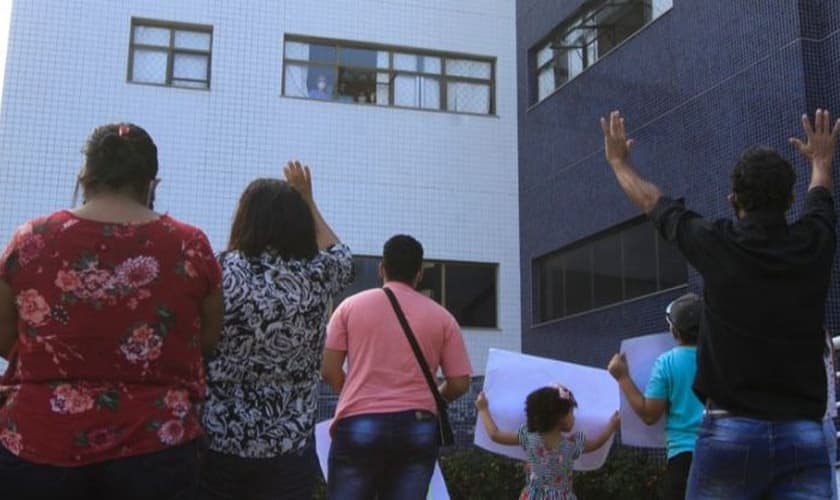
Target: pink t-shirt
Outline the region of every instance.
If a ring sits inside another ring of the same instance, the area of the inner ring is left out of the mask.
[[[336,409],[335,420],[361,414],[396,412],[415,409],[425,409],[436,413],[435,401],[390,302],[382,289],[371,289],[346,298],[335,311],[327,327],[326,349],[347,352],[348,372]],[[471,375],[471,367],[459,326],[453,316],[440,305],[407,285],[397,282],[389,282],[388,286],[395,294],[415,335],[431,371],[434,375],[440,367],[446,378]]]

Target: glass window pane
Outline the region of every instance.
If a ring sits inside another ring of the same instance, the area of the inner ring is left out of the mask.
[[[210,33],[204,32],[189,31],[183,30],[175,31],[175,47],[209,51],[211,46],[211,37]]]
[[[445,263],[446,292],[446,308],[453,314],[460,325],[464,327],[497,327],[496,313],[497,307],[496,266],[476,265],[457,263]]]
[[[301,60],[309,60],[309,44],[300,42],[288,41],[285,44],[285,57],[290,59]]]
[[[565,259],[566,268],[565,279],[566,314],[568,315],[588,310],[592,308],[592,271],[590,247],[588,245],[583,247],[566,252]]]
[[[651,293],[657,290],[656,242],[654,230],[651,224],[646,222],[632,227],[622,231],[625,286],[625,300]]]
[[[330,64],[335,64],[336,60],[336,47],[331,45],[308,44],[308,60],[312,62],[318,62]]]
[[[412,71],[417,71],[417,57],[416,55],[400,53],[394,53],[394,68],[399,70]]]
[[[284,80],[284,95],[295,97],[308,97],[308,83],[309,65],[290,64],[286,63],[284,70],[285,71]]]
[[[166,28],[137,25],[134,28],[134,43],[137,44],[152,45],[168,47],[170,43],[170,29]]]
[[[547,43],[542,49],[538,51],[537,55],[536,60],[537,67],[541,67],[552,59],[554,55],[554,51],[551,47],[551,43]]]
[[[375,102],[377,105],[386,106],[390,105],[389,101],[390,79],[390,74],[381,72],[377,74]]]
[[[381,259],[379,257],[353,256],[353,282],[334,298],[334,306],[338,307],[338,304],[346,298],[356,293],[369,289],[381,286],[381,281],[379,277],[378,270]]]
[[[661,238],[657,232],[657,239],[659,262],[659,289],[665,289],[686,284],[688,281],[688,273],[687,262],[678,249],[675,244],[670,243]]]
[[[167,52],[163,51],[155,50],[135,49],[133,54],[132,77],[133,82],[166,84],[167,59]]]
[[[339,63],[343,65],[361,67],[377,67],[378,55],[376,50],[341,47],[339,54]]]
[[[535,281],[540,284],[537,291],[538,317],[540,322],[548,321],[560,318],[564,316],[564,293],[563,270],[563,258],[560,254],[542,258],[537,264]]]
[[[423,280],[417,285],[417,290],[426,295],[433,300],[442,304],[442,265],[438,262],[423,262]]]
[[[309,66],[308,74],[306,76],[307,96],[314,99],[325,100],[331,100],[335,99],[335,72],[334,68],[322,66],[314,66]]]
[[[655,19],[673,7],[673,0],[652,0],[652,19]]]
[[[490,113],[490,85],[459,82],[447,83],[447,110],[452,111],[486,114]]]
[[[375,71],[344,68],[339,68],[339,72],[338,76],[339,84],[338,90],[339,100],[345,100],[358,103],[373,103],[377,102],[377,74]]]
[[[434,78],[415,75],[397,75],[394,82],[394,95],[395,105],[401,106],[430,109],[440,109],[440,83],[438,79]]]
[[[539,74],[538,81],[538,99],[541,100],[551,94],[556,89],[555,80],[555,67],[549,66]]]
[[[208,76],[208,68],[209,56],[188,54],[175,53],[173,67],[173,79],[207,80]]]
[[[438,57],[426,56],[422,55],[418,57],[418,71],[427,73],[440,74],[441,72],[441,59]]]
[[[465,59],[446,59],[446,75],[491,79],[491,64],[488,62],[477,61]]]
[[[210,87],[207,81],[178,80],[173,78],[172,83],[173,86],[182,87],[202,89],[206,89]]]
[[[593,243],[593,275],[594,297],[594,307],[604,306],[622,301],[621,244],[620,235],[614,234],[605,237]]]

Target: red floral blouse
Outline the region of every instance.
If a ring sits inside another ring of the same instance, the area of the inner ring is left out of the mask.
[[[220,286],[220,269],[205,235],[200,230],[165,216],[143,224],[110,224],[81,219],[65,210],[20,226],[0,258],[0,278],[12,288],[18,312],[18,340],[12,352],[9,366],[0,383],[0,445],[28,461],[63,466],[81,465],[156,451],[189,441],[202,434],[196,405],[204,399],[205,382],[200,341],[200,306],[205,297]]]

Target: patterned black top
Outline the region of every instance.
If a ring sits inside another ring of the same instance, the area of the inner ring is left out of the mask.
[[[328,308],[331,298],[352,281],[352,257],[348,247],[340,243],[320,253],[312,260],[284,260],[267,252],[256,258],[249,259],[238,252],[230,252],[221,257],[225,308],[224,325],[216,357],[208,363],[208,395],[203,414],[203,420],[211,450],[248,458],[267,458],[298,451],[304,448],[314,429],[318,397],[319,374]]]

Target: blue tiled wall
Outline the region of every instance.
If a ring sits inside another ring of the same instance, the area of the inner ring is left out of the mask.
[[[664,306],[684,289],[673,291],[540,326],[534,326],[532,264],[537,257],[637,216],[639,211],[626,200],[604,159],[598,117],[617,107],[625,114],[630,135],[637,140],[632,159],[638,170],[674,197],[685,197],[689,206],[709,217],[727,217],[732,213],[725,200],[729,190],[729,172],[740,149],[759,142],[776,148],[793,159],[795,155],[786,138],[800,132],[799,115],[818,106],[840,111],[840,3],[836,0],[770,0],[759,2],[674,0],[673,8],[539,104],[533,105],[529,99],[528,50],[584,2],[580,0],[518,0],[517,5],[517,36],[519,100],[519,160],[523,351],[603,367],[622,338],[662,331]],[[829,301],[828,326],[840,333],[840,287],[834,284]],[[797,202],[791,215],[796,216],[810,175],[806,164],[798,158]],[[701,284],[698,276],[691,270],[687,289],[699,291]]]

